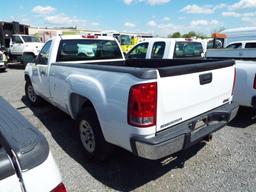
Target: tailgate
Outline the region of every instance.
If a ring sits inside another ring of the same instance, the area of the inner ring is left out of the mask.
[[[183,66],[170,67],[160,68],[159,71],[160,77],[158,80],[158,89],[157,122],[157,132],[187,120],[225,104],[231,100],[234,78],[234,61],[228,60],[230,61],[215,61],[207,63],[183,65]]]

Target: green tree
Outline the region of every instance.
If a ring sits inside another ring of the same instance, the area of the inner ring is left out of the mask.
[[[196,32],[192,31],[188,32],[190,33],[184,34],[182,36],[183,38],[187,38],[196,37],[197,36]]]
[[[168,38],[181,38],[181,33],[179,32],[175,32],[175,33],[168,35]]]

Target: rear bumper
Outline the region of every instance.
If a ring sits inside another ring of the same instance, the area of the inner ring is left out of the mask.
[[[222,106],[208,112],[169,128],[156,134],[154,138],[147,139],[136,136],[131,138],[131,142],[132,152],[137,155],[144,158],[154,160],[162,158],[182,150],[187,148],[198,142],[208,135],[220,129],[226,125],[230,121],[235,117],[238,111],[239,107],[237,103],[232,103],[230,104],[226,104]],[[203,126],[196,129],[196,123],[202,120],[206,121]]]

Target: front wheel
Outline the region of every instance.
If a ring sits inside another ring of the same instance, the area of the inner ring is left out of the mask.
[[[112,148],[111,144],[110,144],[106,142],[102,133],[101,129],[95,110],[92,108],[85,108],[85,109],[81,111],[77,120],[77,126],[80,139],[82,145],[85,151],[86,155],[89,160],[100,161],[102,161],[106,159],[110,152]]]
[[[38,106],[42,104],[43,102],[42,98],[36,94],[32,85],[31,82],[27,81],[25,85],[25,91],[26,97],[27,97],[29,102],[34,106]]]

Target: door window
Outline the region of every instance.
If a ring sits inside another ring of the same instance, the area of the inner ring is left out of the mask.
[[[225,48],[234,49],[242,48],[242,43],[234,43],[229,45]]]
[[[165,46],[166,46],[165,42],[155,42],[153,45],[152,51],[151,58],[156,59],[162,59],[164,55],[165,50]]]
[[[50,49],[52,41],[48,41],[44,46],[40,52],[37,59],[37,64],[47,65],[48,63]]]
[[[256,43],[246,43],[245,48],[256,48]]]
[[[127,58],[132,59],[145,59],[146,57],[148,47],[148,43],[143,43],[139,44],[132,49],[127,55]]]
[[[23,43],[20,37],[18,36],[12,36],[12,42],[18,44],[22,44]]]

